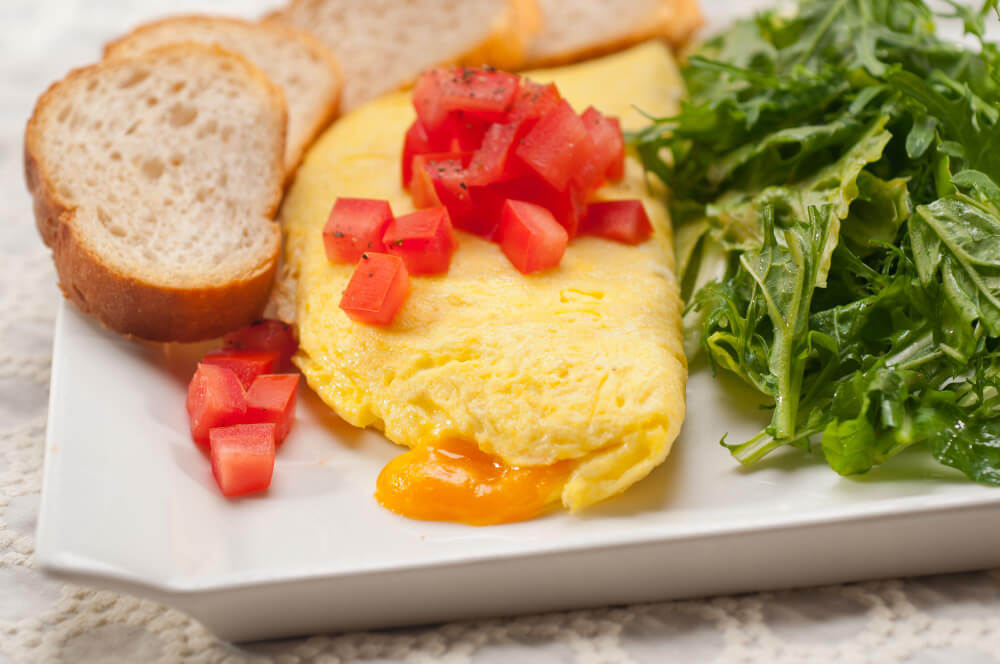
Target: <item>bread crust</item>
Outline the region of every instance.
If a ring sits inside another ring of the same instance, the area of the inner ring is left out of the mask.
[[[665,39],[675,51],[679,51],[703,23],[703,17],[697,0],[664,0],[659,14],[655,16],[642,28],[606,41],[589,44],[571,51],[542,55],[532,54],[529,48],[526,68],[560,66],[605,55],[625,49],[641,42],[653,39]],[[544,33],[537,38],[544,39]]]
[[[164,24],[188,22],[225,24],[244,28],[269,30],[282,33],[291,39],[303,43],[306,48],[323,59],[337,82],[337,91],[312,118],[312,122],[308,125],[301,145],[295,146],[294,151],[286,155],[285,166],[285,186],[289,184],[305,153],[318,136],[338,115],[344,79],[342,68],[334,54],[317,39],[308,33],[276,21],[267,21],[256,23],[233,17],[199,14],[179,14],[153,20],[139,25],[127,34],[105,44],[102,55],[106,59],[121,57],[118,53],[127,42],[137,35],[154,30]]]
[[[252,322],[263,311],[276,271],[281,246],[279,225],[273,222],[269,227],[273,237],[270,253],[248,274],[234,275],[228,282],[181,288],[152,282],[123,272],[95,252],[79,234],[74,223],[77,207],[62,197],[52,184],[39,143],[42,116],[64,86],[74,79],[88,75],[106,64],[98,63],[71,71],[64,79],[53,84],[39,99],[26,127],[24,157],[26,184],[33,198],[36,223],[43,241],[51,248],[61,291],[83,311],[94,316],[110,329],[128,336],[153,341],[187,342],[213,338]],[[281,147],[274,156],[273,173],[283,174],[284,138],[287,122],[282,92],[256,68],[240,56],[216,47],[185,43],[151,51],[143,57],[165,51],[192,49],[212,52],[240,60],[254,80],[266,90],[274,111],[281,121],[276,128],[282,135]],[[262,215],[273,219],[282,196],[280,178],[269,195]]]

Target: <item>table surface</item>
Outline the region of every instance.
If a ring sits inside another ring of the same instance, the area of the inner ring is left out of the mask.
[[[49,580],[33,566],[34,537],[39,501],[54,312],[59,295],[49,255],[37,237],[22,172],[23,126],[39,93],[69,69],[97,59],[102,44],[138,22],[166,13],[200,10],[255,17],[273,3],[261,0],[5,0],[0,5],[0,216],[0,662],[335,662],[546,662],[615,663],[679,661],[686,662],[912,662],[918,664],[954,662],[1000,662],[1000,570],[914,579],[898,579],[820,588],[581,611],[373,633],[334,635],[238,646],[221,642],[185,614],[141,599]],[[740,2],[704,1],[712,23],[749,10],[761,0]]]

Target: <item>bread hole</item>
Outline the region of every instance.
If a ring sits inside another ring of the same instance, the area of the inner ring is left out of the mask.
[[[200,203],[204,203],[215,190],[211,188],[207,188],[203,187],[198,189],[195,197],[196,201]]]
[[[142,82],[148,78],[150,74],[150,70],[138,69],[130,73],[130,74],[127,78],[123,80],[119,87],[123,89],[132,87]]]
[[[103,125],[103,121],[99,120],[96,120],[92,125],[92,130],[97,131],[102,129]]]
[[[86,91],[91,92],[97,88],[98,84],[98,80],[95,78],[91,80],[90,80],[87,85],[86,87]]]
[[[146,102],[147,106],[152,107],[156,106],[157,105],[159,100],[155,96],[153,97],[147,97]]]
[[[212,119],[204,124],[199,130],[197,134],[198,138],[203,138],[206,136],[216,133],[218,130],[218,124],[216,120]]]
[[[140,170],[144,176],[151,180],[155,180],[161,177],[164,171],[164,163],[158,158],[154,157],[143,162]]]
[[[64,123],[68,117],[71,111],[71,107],[67,105],[61,109],[57,117],[57,121],[60,123]]]
[[[119,151],[115,151],[110,154],[110,159],[113,161],[118,162],[122,161],[122,155]]]
[[[170,91],[173,95],[179,93],[185,89],[186,85],[186,81],[178,81],[171,86]]]
[[[193,123],[197,117],[198,112],[195,107],[181,104],[176,104],[170,108],[168,115],[168,120],[172,127],[177,128],[183,127]]]
[[[228,176],[225,171],[221,171],[219,175],[218,182],[220,188],[226,187],[228,183]]]
[[[73,196],[72,190],[65,184],[58,185],[58,192],[61,197],[65,199],[71,199]]]
[[[184,162],[184,155],[179,153],[175,153],[170,156],[169,162],[172,166],[177,167],[181,166]]]
[[[141,120],[136,120],[133,124],[128,127],[125,132],[126,135],[132,135],[141,124]]]
[[[228,143],[233,133],[233,129],[227,126],[223,128],[220,135],[223,142]]]

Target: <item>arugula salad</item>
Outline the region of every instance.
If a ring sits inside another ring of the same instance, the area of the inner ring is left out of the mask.
[[[771,423],[750,441],[721,441],[740,462],[750,465],[784,445],[817,452],[840,475],[863,473],[915,445],[978,482],[1000,486],[1000,50],[983,35],[987,24],[999,20],[996,0],[975,8],[949,2],[945,13],[936,15],[922,0],[803,0],[738,23],[705,43],[688,59],[684,73],[690,96],[677,116],[657,119],[632,138],[647,170],[669,186],[687,330],[695,332],[714,369],[733,372],[774,402]],[[942,18],[962,22],[966,45],[939,37],[935,25]]]

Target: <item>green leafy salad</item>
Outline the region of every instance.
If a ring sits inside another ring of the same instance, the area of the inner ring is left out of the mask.
[[[805,0],[736,24],[704,44],[689,58],[684,73],[690,96],[677,116],[659,119],[632,138],[648,171],[669,185],[682,290],[688,306],[684,324],[697,335],[714,368],[733,372],[773,401],[771,424],[749,441],[722,441],[739,461],[749,465],[785,444],[818,453],[841,475],[862,473],[914,445],[979,482],[1000,486],[1000,50],[983,36],[988,23],[998,22],[997,0],[975,9],[955,4],[941,17],[920,0]],[[937,36],[936,25],[942,18],[963,24],[965,45]]]

